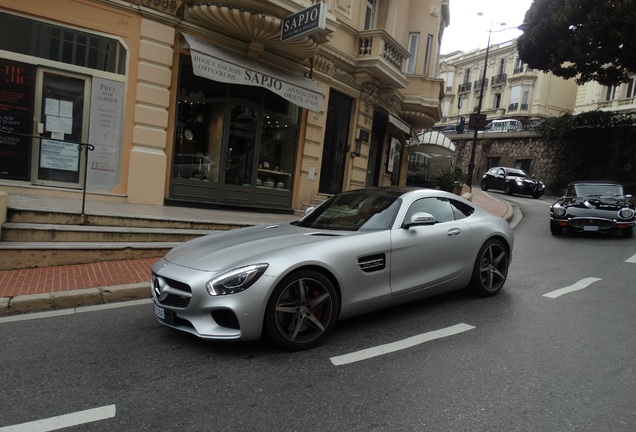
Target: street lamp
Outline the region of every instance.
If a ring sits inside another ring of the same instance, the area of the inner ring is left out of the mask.
[[[475,166],[476,146],[480,121],[483,98],[487,71],[489,52],[491,37],[492,33],[516,28],[522,31],[526,28],[526,24],[521,24],[520,26],[507,28],[499,30],[492,30],[493,24],[506,25],[506,23],[495,23],[491,21],[489,30],[489,34],[486,48],[484,65],[482,77],[480,85],[480,91],[476,114],[476,118],[474,126],[474,135],[472,143],[470,161],[468,167],[468,172],[467,185],[472,193],[472,184]],[[477,15],[482,16],[481,12]]]

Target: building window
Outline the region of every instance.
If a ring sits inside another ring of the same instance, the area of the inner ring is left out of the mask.
[[[532,160],[533,159],[519,159],[515,160],[515,168],[523,170],[525,172],[530,175]]]
[[[522,60],[518,57],[517,58],[515,64],[514,71],[515,75],[517,73],[522,73],[524,68],[524,64]]]
[[[523,110],[528,110],[529,104],[529,98],[531,87],[530,85],[525,85],[523,86],[522,87],[522,92],[521,105],[520,109]]]
[[[5,34],[20,35],[19,37],[8,37],[0,38],[0,49],[16,53],[107,72],[126,74],[126,50],[120,42],[114,39],[90,33],[0,12],[0,23]]]
[[[377,0],[366,0],[365,19],[365,24],[364,29],[366,30],[375,29],[377,18]]]
[[[636,75],[630,75],[629,80],[627,84],[627,88],[625,97],[628,98],[632,98],[636,97]]]
[[[496,109],[500,108],[501,106],[501,100],[502,96],[501,93],[495,93],[494,95],[493,108]]]
[[[617,86],[606,86],[605,102],[606,101],[610,101],[615,99]]]
[[[512,87],[511,90],[508,108],[508,111],[518,111],[519,109],[519,104],[521,96],[521,86],[517,85]]]
[[[407,64],[407,68],[406,73],[409,74],[413,74],[415,73],[417,57],[417,53],[419,42],[419,37],[420,37],[419,33],[410,33],[409,35],[408,50],[410,54]]]
[[[505,59],[500,59],[499,66],[498,64],[497,76],[501,76],[504,74],[505,70]]]
[[[500,165],[500,157],[496,156],[498,157],[487,157],[486,160],[486,170],[496,167]]]
[[[432,44],[433,40],[433,35],[429,34],[427,37],[425,54],[424,61],[424,68],[423,72],[424,76],[428,77],[429,75],[429,68],[431,53]]]

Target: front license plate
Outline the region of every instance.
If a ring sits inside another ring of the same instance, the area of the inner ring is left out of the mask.
[[[155,314],[158,318],[163,319],[165,319],[165,309],[156,305],[154,307]]]
[[[587,225],[589,226],[584,226],[584,231],[598,231],[598,226],[592,225]]]

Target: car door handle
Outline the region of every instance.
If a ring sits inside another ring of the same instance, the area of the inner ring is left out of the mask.
[[[449,229],[447,233],[448,236],[455,236],[461,234],[461,229],[459,228],[451,228],[453,229]]]

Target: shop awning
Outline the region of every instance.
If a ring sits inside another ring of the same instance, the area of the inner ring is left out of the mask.
[[[317,112],[321,111],[323,96],[321,88],[313,81],[307,78],[295,75],[283,70],[248,57],[242,56],[212,44],[195,36],[184,33],[183,34],[190,47],[193,65],[193,73],[198,76],[221,82],[266,88],[298,106]]]

